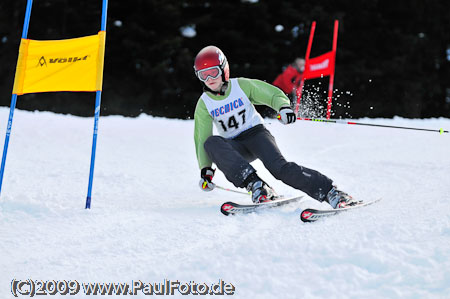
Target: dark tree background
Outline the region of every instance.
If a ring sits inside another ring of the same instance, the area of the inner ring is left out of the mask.
[[[412,118],[450,116],[450,2],[446,0],[377,0],[355,1],[346,0],[304,1],[262,0],[258,1],[188,0],[130,0],[125,1],[109,1],[106,50],[102,104],[102,115],[116,114],[135,116],[141,113],[167,117],[190,118],[201,91],[200,85],[193,73],[193,60],[199,49],[211,44],[219,46],[226,54],[230,64],[232,76],[256,78],[272,82],[278,73],[297,56],[304,56],[312,20],[317,23],[311,58],[331,50],[334,18],[340,21],[339,31],[333,108],[335,117],[390,117],[397,115]],[[32,39],[61,39],[96,34],[100,28],[101,0],[34,0],[28,37]],[[0,4],[0,105],[9,107],[26,4],[26,0],[2,0]],[[31,110],[45,110],[84,116],[93,116],[95,97],[94,93],[46,93],[19,96],[17,108]],[[325,100],[328,80],[321,82],[311,82],[306,86]],[[183,36],[181,28],[194,27],[196,34],[192,37]],[[276,25],[282,25],[285,30],[275,31]]]

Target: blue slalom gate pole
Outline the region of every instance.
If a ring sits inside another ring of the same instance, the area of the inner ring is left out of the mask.
[[[1,194],[3,178],[8,148],[11,131],[14,113],[15,108],[17,99],[17,94],[13,94],[11,101],[9,118],[8,120],[6,133],[2,158],[0,173],[0,194]],[[26,39],[27,37],[30,19],[32,6],[32,0],[28,0],[26,10],[24,24],[22,34],[22,39]]]
[[[85,209],[90,209],[91,203],[92,190],[94,171],[95,161],[96,149],[98,130],[98,125],[100,113],[101,97],[102,92],[99,89],[96,93],[95,114],[93,140],[91,156],[90,170],[88,187],[88,191],[86,201]],[[106,31],[107,12],[108,0],[103,0],[102,11],[101,31]]]
[[[91,156],[90,171],[88,188],[88,192],[86,202],[85,208],[90,210],[91,201],[92,189],[94,170],[95,161],[96,149],[98,130],[98,125],[100,112],[101,96],[101,91],[97,91],[96,94],[95,114],[94,127],[93,140]]]

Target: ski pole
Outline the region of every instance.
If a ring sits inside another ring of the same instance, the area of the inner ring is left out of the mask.
[[[296,119],[306,121],[322,122],[329,123],[345,124],[354,125],[369,126],[378,127],[389,128],[404,129],[421,131],[436,132],[441,133],[439,134],[449,133],[449,131],[441,128],[439,130],[433,129],[414,128],[410,127],[395,126],[385,125],[372,124],[364,123],[354,122],[343,120],[324,119],[308,118],[303,118],[299,117]]]
[[[217,188],[222,190],[236,193],[246,195],[250,195],[252,194],[251,191],[247,192],[240,191],[227,188],[217,185],[215,185]],[[275,189],[274,192],[275,197],[280,198],[278,199],[284,198],[284,196],[279,194],[275,192]]]
[[[249,192],[245,192],[231,189],[227,188],[217,185],[216,184],[216,188],[226,191],[242,194],[247,195],[252,194]]]

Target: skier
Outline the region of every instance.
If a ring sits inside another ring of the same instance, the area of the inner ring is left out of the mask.
[[[260,159],[273,176],[288,185],[304,192],[318,201],[326,201],[334,208],[343,208],[347,206],[357,204],[355,200],[346,193],[339,190],[332,184],[332,180],[315,170],[300,166],[292,162],[287,162],[279,150],[274,138],[265,127],[262,118],[253,105],[266,105],[279,112],[277,118],[284,124],[289,124],[296,121],[296,115],[290,107],[290,101],[282,91],[274,86],[259,80],[243,78],[230,78],[229,64],[223,52],[215,46],[207,46],[198,53],[195,59],[194,70],[203,87],[203,92],[197,103],[195,111],[195,124],[194,135],[197,159],[201,173],[200,186],[203,191],[212,191],[216,185],[212,182],[215,171],[212,167],[213,162],[224,173],[225,177],[237,187],[245,188],[252,193],[252,201],[256,204],[276,199],[273,189],[260,178],[250,163],[256,159]],[[220,136],[213,135],[212,123],[214,123]]]

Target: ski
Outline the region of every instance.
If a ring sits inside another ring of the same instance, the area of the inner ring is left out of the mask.
[[[335,209],[328,209],[324,210],[316,209],[306,209],[302,211],[300,215],[300,219],[304,222],[314,222],[318,220],[323,218],[328,217],[342,213],[347,211],[361,208],[366,206],[371,205],[381,200],[381,198],[375,200],[367,202],[362,202],[354,206],[348,207],[349,208]]]
[[[246,214],[265,209],[277,207],[292,203],[301,200],[304,196],[296,196],[296,197],[276,199],[272,201],[267,202],[258,204],[253,204],[243,205],[232,202],[225,202],[221,207],[221,212],[225,215]]]

